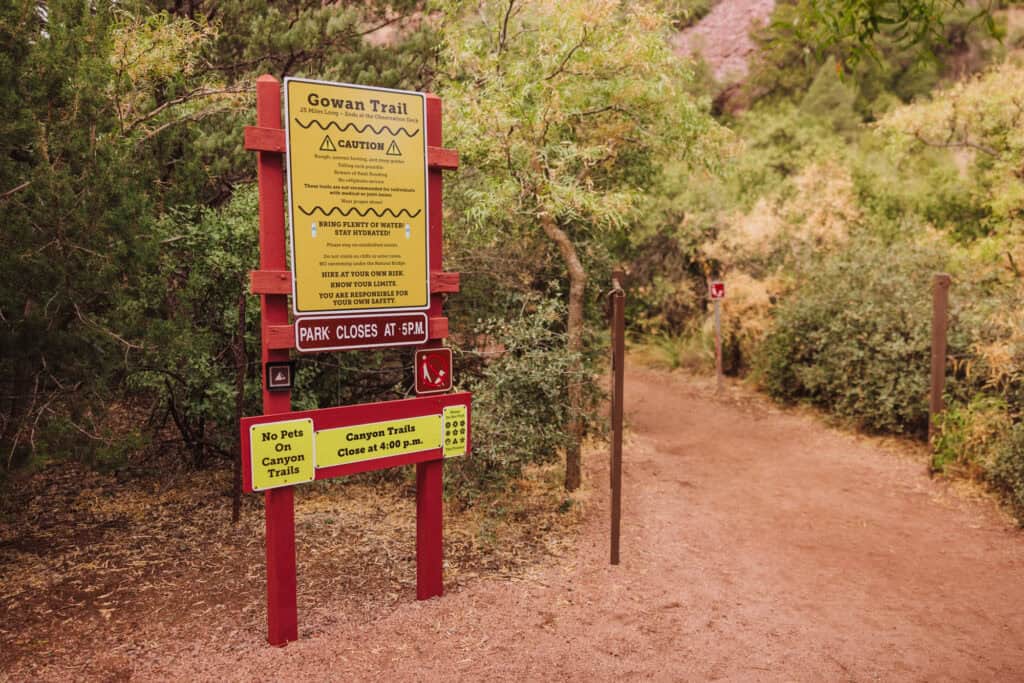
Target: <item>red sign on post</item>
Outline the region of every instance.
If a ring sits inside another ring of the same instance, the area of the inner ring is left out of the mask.
[[[301,352],[315,352],[401,346],[422,344],[427,341],[429,328],[427,313],[418,313],[333,317],[298,317],[294,324],[296,349]]]
[[[712,300],[721,300],[725,298],[725,283],[721,281],[711,281],[709,288],[709,298]]]
[[[426,394],[444,392],[452,389],[452,353],[450,348],[418,349],[415,354],[415,389],[417,394]]]

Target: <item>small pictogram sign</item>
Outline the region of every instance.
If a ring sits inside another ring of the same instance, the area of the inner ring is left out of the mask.
[[[389,145],[386,151],[386,155],[391,156],[402,156],[402,153],[395,140],[392,140]]]
[[[712,300],[721,300],[725,298],[725,283],[721,281],[711,281],[709,288],[709,298]]]
[[[268,362],[266,365],[266,373],[265,384],[268,390],[273,391],[284,391],[291,390],[294,385],[294,361],[285,361],[283,362]]]
[[[319,148],[320,151],[327,151],[331,152],[338,151],[334,143],[329,135],[326,135],[323,140]]]
[[[447,391],[452,388],[452,349],[444,348],[417,350],[415,354],[415,366],[416,370],[415,389],[417,394],[435,393]]]
[[[451,457],[465,455],[467,451],[468,428],[469,424],[467,405],[459,405],[455,406],[448,406],[443,409],[443,430],[444,436],[443,457]]]

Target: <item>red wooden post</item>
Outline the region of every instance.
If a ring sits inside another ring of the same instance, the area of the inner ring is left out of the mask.
[[[422,600],[443,595],[443,459],[417,464],[417,522],[416,543],[417,565],[417,599]],[[429,272],[442,272],[442,169],[432,166],[428,170],[429,234]],[[427,146],[432,147],[442,147],[442,100],[436,96],[428,94],[426,100]],[[429,315],[431,319],[442,317],[442,296],[432,290]],[[423,348],[442,347],[444,342],[440,339],[432,339]]]
[[[298,639],[297,618],[297,598],[293,487],[287,487],[265,491],[265,506],[268,614],[268,642],[279,647]],[[283,157],[280,152],[259,151],[258,159],[260,269],[283,271],[288,269],[286,251]],[[287,294],[261,294],[261,350],[263,363],[289,360],[289,350],[272,348],[268,341],[269,327],[277,325],[287,325],[289,321]],[[280,81],[269,75],[263,75],[257,79],[257,126],[264,128],[282,129]],[[263,392],[263,414],[285,413],[291,410],[290,391],[270,392],[264,383]]]

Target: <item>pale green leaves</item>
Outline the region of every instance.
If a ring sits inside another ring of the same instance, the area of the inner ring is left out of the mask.
[[[584,225],[597,230],[622,228],[629,222],[644,188],[642,179],[659,159],[677,157],[700,163],[714,159],[723,136],[701,102],[696,102],[683,90],[691,75],[686,65],[670,52],[666,40],[666,18],[638,4],[626,7],[608,0],[526,1],[508,0],[476,4],[447,3],[441,89],[446,102],[448,143],[461,151],[464,167],[473,166],[474,173],[456,182],[477,202],[493,188],[500,188],[491,202],[476,203],[467,210],[473,223],[507,222],[515,215],[532,224],[531,217],[547,213],[562,225]],[[506,183],[511,181],[519,189],[514,194]],[[485,187],[470,189],[469,184],[483,183]]]

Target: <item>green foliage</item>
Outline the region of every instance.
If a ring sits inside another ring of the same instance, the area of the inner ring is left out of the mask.
[[[875,41],[880,34],[886,35],[902,47],[920,46],[927,49],[943,43],[946,38],[945,23],[950,13],[966,6],[965,0],[847,0],[840,2],[829,0],[806,0],[799,4],[801,21],[793,23],[793,28],[797,36],[820,52],[832,52],[846,55],[846,61],[855,63],[866,57],[876,57]],[[992,15],[983,8],[972,16],[971,21],[981,21],[990,34],[996,34],[997,28]]]
[[[830,58],[821,68],[804,96],[800,108],[809,115],[819,120],[828,122],[836,133],[851,133],[861,124],[861,118],[854,108],[857,97],[857,91],[854,84],[836,78],[836,62]]]
[[[585,418],[595,423],[600,392],[589,373],[580,369],[579,359],[567,350],[564,329],[564,305],[555,300],[534,296],[521,300],[518,316],[482,321],[474,332],[488,341],[482,352],[465,352],[459,362],[462,387],[473,392],[473,433],[474,451],[472,457],[455,461],[445,468],[451,491],[465,500],[471,500],[482,491],[504,485],[509,478],[518,476],[526,464],[554,461],[569,444],[570,436],[565,429],[569,409],[565,399],[569,382],[576,380],[586,387]]]
[[[936,418],[936,432],[933,446],[932,471],[941,472],[952,466],[971,472],[983,471],[988,464],[988,456],[993,447],[1012,425],[1007,411],[1009,407],[1004,400],[998,397],[982,394],[974,394],[968,403],[952,402]]]
[[[95,435],[105,411],[104,400],[131,343],[118,334],[111,315],[124,288],[145,266],[147,248],[142,238],[151,205],[131,141],[120,138],[117,120],[103,89],[96,86],[111,79],[111,68],[106,59],[115,14],[109,3],[49,2],[44,16],[36,2],[5,3],[0,11],[4,88],[0,100],[0,240],[0,347],[0,442],[6,467],[29,455],[42,441],[36,439],[61,416],[87,434]]]
[[[964,187],[970,198],[968,205],[975,218],[968,236],[1013,232],[1019,235],[1024,228],[1021,218],[1021,207],[1024,202],[1024,185],[1020,172],[1020,159],[1024,149],[1024,138],[1021,134],[1022,111],[1017,93],[1024,87],[1024,67],[1014,62],[1006,62],[975,78],[961,82],[950,88],[936,93],[932,101],[913,104],[893,111],[880,122],[879,128],[895,153],[903,157],[920,155],[925,149],[936,148],[956,153],[971,170]]]
[[[673,30],[679,31],[696,23],[710,12],[713,0],[655,0],[652,4],[656,9],[665,14],[671,23]]]
[[[1002,493],[1004,497],[1015,513],[1020,524],[1024,527],[1024,424],[1017,424],[1009,432],[996,448],[994,461],[989,474],[989,479],[993,486]]]
[[[930,286],[932,274],[943,267],[946,257],[941,250],[904,244],[895,245],[863,240],[828,258],[802,279],[799,289],[778,306],[774,328],[768,333],[757,360],[760,379],[770,394],[784,401],[808,401],[874,431],[920,434],[927,428],[927,398],[930,356]],[[953,338],[950,349],[956,350],[958,342]]]
[[[774,99],[800,97],[817,77],[826,72],[820,70],[823,64],[830,63],[832,77],[850,84],[858,94],[854,107],[864,120],[874,120],[898,102],[909,102],[928,93],[944,77],[957,77],[979,70],[995,50],[991,32],[986,30],[973,11],[947,3],[945,8],[936,7],[936,20],[928,23],[928,30],[939,32],[931,42],[910,41],[891,23],[880,23],[867,43],[851,39],[828,43],[823,17],[830,12],[845,13],[858,3],[823,3],[818,0],[798,0],[791,3],[778,3],[769,26],[754,34],[760,48],[755,60],[750,88],[756,96]]]
[[[706,113],[706,103],[695,100],[683,87],[692,76],[666,46],[664,18],[637,4],[625,9],[617,3],[580,0],[568,3],[487,3],[470,8],[455,4],[448,7],[445,59],[446,76],[439,87],[448,107],[460,114],[449,121],[447,131],[470,172],[455,178],[451,190],[468,232],[479,231],[491,236],[537,231],[540,216],[549,216],[575,240],[583,242],[595,234],[623,228],[634,218],[642,186],[657,169],[652,162],[665,153],[700,164],[714,161],[722,132]]]
[[[248,303],[244,339],[239,325],[240,297],[247,296],[248,273],[258,261],[257,197],[254,185],[242,189],[223,209],[200,209],[194,216],[187,212],[172,213],[158,223],[151,238],[161,247],[157,267],[146,276],[136,297],[127,298],[121,313],[122,320],[133,325],[143,350],[132,356],[127,389],[158,398],[154,410],[155,432],[169,419],[178,432],[194,466],[203,465],[210,451],[227,457],[234,451],[238,433],[235,424],[236,381],[240,370],[247,379],[248,413],[259,412],[260,373],[237,365],[247,357],[254,360],[253,369],[258,369],[258,304],[254,297]]]

